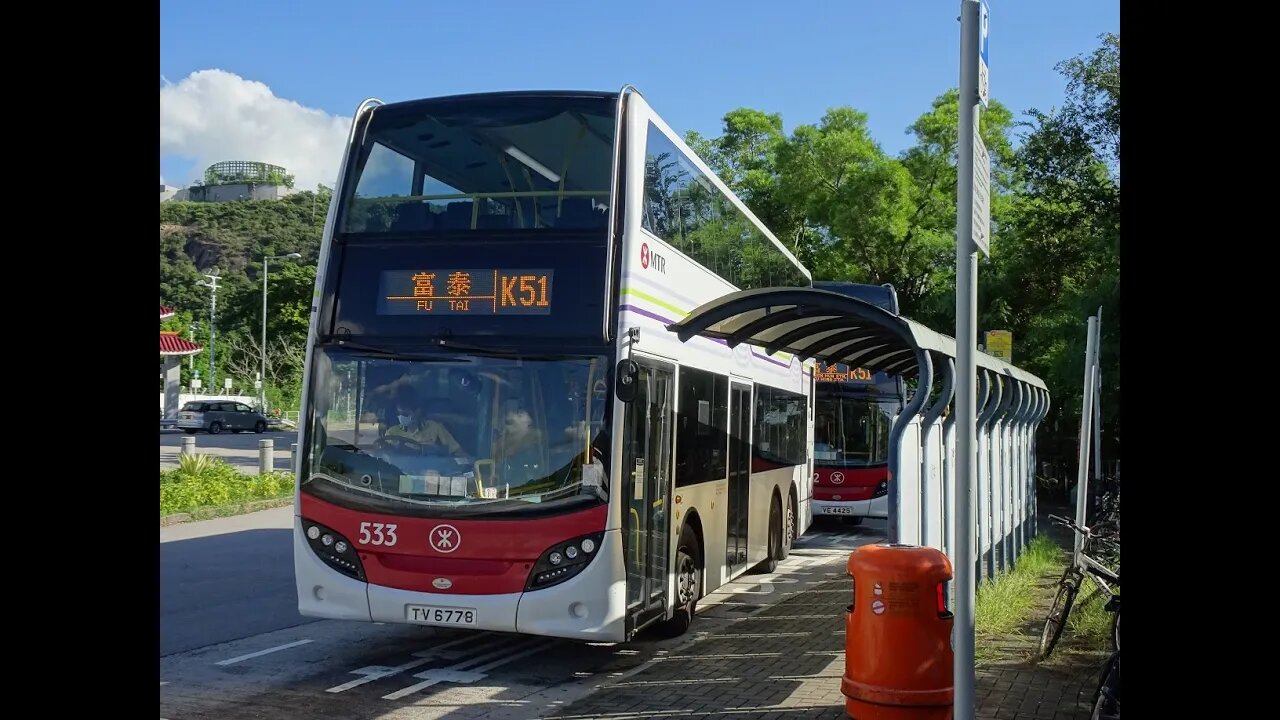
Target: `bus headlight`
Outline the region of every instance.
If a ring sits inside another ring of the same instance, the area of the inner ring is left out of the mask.
[[[349,541],[339,533],[318,523],[304,519],[303,523],[309,546],[316,555],[330,567],[347,576],[362,581],[366,580],[361,560]]]
[[[547,549],[533,566],[525,590],[540,589],[558,584],[580,573],[594,557],[594,550],[602,543],[603,533],[597,533],[557,544]]]
[[[875,498],[887,495],[888,491],[888,480],[881,480],[877,485],[872,497]]]

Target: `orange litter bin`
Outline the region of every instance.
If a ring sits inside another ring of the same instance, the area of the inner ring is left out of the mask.
[[[841,684],[848,714],[856,720],[949,720],[953,715],[953,649],[951,639],[953,617],[947,605],[946,584],[953,576],[948,558],[935,548],[884,543],[856,548],[849,557],[848,570],[854,581],[853,602],[846,613],[845,671]]]

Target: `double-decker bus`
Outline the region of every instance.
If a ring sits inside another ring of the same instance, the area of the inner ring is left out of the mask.
[[[812,364],[700,337],[683,344],[666,327],[704,303],[740,288],[811,285],[811,275],[630,86],[618,92],[507,92],[361,105],[355,116],[324,231],[307,351],[297,487],[294,554],[299,611],[309,617],[469,628],[617,642],[651,625],[675,635],[688,629],[700,597],[756,565],[771,571],[811,520]]]
[[[889,510],[887,502],[889,476],[888,459],[890,430],[894,419],[902,410],[905,402],[905,386],[901,377],[835,364],[821,363],[815,371],[815,433],[813,449],[814,481],[812,508],[815,515],[839,517],[856,525],[866,517],[887,518]],[[895,313],[899,311],[895,289],[891,286],[839,282],[817,281],[813,287],[861,299]]]

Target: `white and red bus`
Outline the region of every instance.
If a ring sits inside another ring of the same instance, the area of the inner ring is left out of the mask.
[[[624,641],[651,624],[675,634],[688,629],[699,597],[755,566],[771,570],[811,522],[812,364],[700,337],[683,344],[665,327],[704,303],[741,288],[811,285],[811,275],[630,86],[617,93],[515,92],[456,96],[387,104],[368,100],[357,110],[324,232],[306,360],[294,546],[299,610],[310,617],[483,629],[603,641]]]
[[[905,386],[902,378],[843,365],[820,363],[815,372],[815,433],[813,449],[814,481],[812,509],[815,516],[835,516],[857,525],[865,517],[888,518],[889,440],[893,421],[902,410],[905,402]],[[893,286],[821,281],[813,283],[815,287],[861,299],[895,313],[899,311],[896,294]]]

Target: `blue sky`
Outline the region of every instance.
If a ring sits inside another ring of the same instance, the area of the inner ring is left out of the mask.
[[[300,181],[325,176],[337,160],[334,137],[360,100],[373,95],[387,101],[501,89],[614,89],[631,82],[675,129],[717,135],[724,112],[743,105],[782,114],[788,132],[797,124],[817,122],[828,107],[849,104],[868,114],[872,135],[892,154],[911,144],[904,130],[946,89],[958,84],[958,0],[902,0],[894,3],[738,0],[734,2],[648,0],[641,2],[492,0],[486,3],[324,0],[267,3],[226,0],[213,4],[166,0],[161,3],[160,47],[161,101],[161,177],[172,184],[186,184],[207,164],[220,159],[259,159],[299,168]],[[1018,114],[1032,107],[1047,109],[1062,102],[1064,82],[1053,65],[1098,46],[1097,35],[1119,31],[1119,0],[1060,2],[991,0],[991,94]],[[183,85],[192,72],[214,69],[227,71],[216,83]],[[251,139],[269,125],[275,141]],[[236,77],[262,86],[238,87]],[[326,158],[313,168],[311,156]]]

